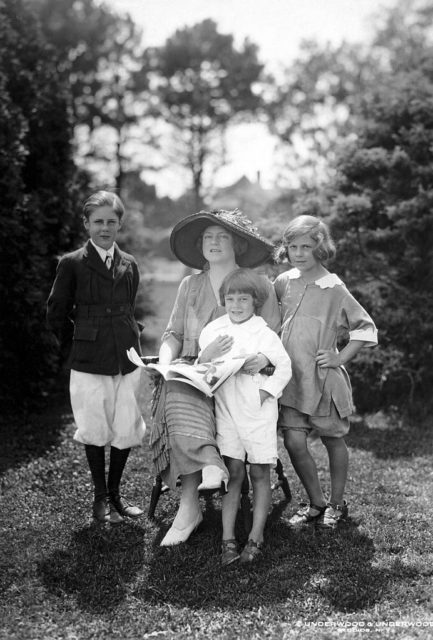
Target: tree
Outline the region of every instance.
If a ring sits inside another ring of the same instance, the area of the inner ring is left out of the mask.
[[[82,167],[95,166],[96,171],[103,164],[105,172],[114,176],[114,185],[118,191],[122,190],[125,173],[139,166],[140,159],[134,165],[132,146],[136,148],[154,144],[149,128],[142,124],[148,110],[148,86],[141,32],[129,16],[120,16],[92,0],[32,0],[32,7],[39,17],[46,40],[52,44],[57,54],[57,67],[62,76],[69,83],[73,120],[76,129],[77,161]]]
[[[0,76],[1,98],[0,159],[1,257],[0,296],[2,303],[0,326],[2,361],[2,402],[14,402],[21,406],[34,400],[45,390],[56,375],[57,356],[45,327],[45,304],[54,271],[56,254],[71,247],[76,240],[78,232],[78,221],[74,211],[74,201],[78,186],[73,180],[74,171],[70,141],[71,135],[66,92],[59,79],[52,53],[44,42],[31,13],[22,0],[6,0],[0,4]]]
[[[433,146],[433,45],[425,43],[422,52],[417,41],[418,56],[414,57],[414,50],[407,50],[406,65],[401,57],[390,65],[390,72],[386,80],[369,93],[358,113],[357,140],[343,152],[338,164],[337,192],[333,205],[333,226],[340,240],[339,268],[349,282],[354,282],[380,325],[380,351],[362,359],[364,364],[358,383],[362,385],[361,376],[370,381],[375,378],[382,391],[381,402],[387,404],[412,404],[418,399],[431,404],[433,340],[433,298],[430,293],[433,273],[433,161],[431,150]]]
[[[158,110],[160,118],[170,125],[173,131],[171,143],[175,145],[177,162],[182,162],[191,174],[197,208],[201,205],[203,193],[204,171],[207,164],[215,153],[228,124],[239,114],[254,113],[261,103],[254,86],[259,81],[262,68],[257,56],[257,46],[246,40],[240,49],[235,48],[232,35],[220,34],[213,20],[206,20],[198,24],[177,31],[166,42],[164,46],[147,50],[148,63],[153,71],[153,81],[151,85],[159,98]]]
[[[332,176],[338,147],[355,129],[357,105],[378,79],[380,69],[373,51],[357,44],[344,43],[335,48],[330,45],[322,47],[313,41],[304,41],[301,45],[299,58],[284,72],[282,79],[272,79],[265,108],[271,133],[275,134],[281,141],[281,152],[284,159],[283,179],[289,172],[295,175],[301,184],[307,188],[324,183]]]
[[[424,54],[431,35],[433,9],[426,0],[400,0],[391,8],[381,8],[372,19],[377,27],[370,43],[362,44],[344,42],[336,47],[331,45],[321,46],[311,39],[301,42],[300,54],[291,66],[285,69],[280,79],[270,77],[265,108],[271,132],[281,139],[281,150],[284,160],[281,181],[290,174],[295,176],[307,190],[325,184],[334,174],[334,167],[339,146],[347,143],[351,134],[355,135],[359,109],[364,101],[370,99],[370,92],[403,66],[415,68]]]

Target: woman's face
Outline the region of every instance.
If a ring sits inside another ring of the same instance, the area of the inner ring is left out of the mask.
[[[233,237],[231,233],[218,225],[213,225],[206,228],[203,234],[202,245],[202,250],[204,258],[211,264],[215,264],[235,261],[235,254],[233,242]]]

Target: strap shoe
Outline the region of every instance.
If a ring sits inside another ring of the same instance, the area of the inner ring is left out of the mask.
[[[110,498],[109,498],[111,506],[117,511],[117,513],[124,517],[137,518],[143,514],[143,510],[136,506],[130,504],[123,498],[118,494],[110,494]]]

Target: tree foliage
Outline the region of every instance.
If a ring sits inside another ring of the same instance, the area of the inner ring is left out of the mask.
[[[152,136],[142,120],[148,111],[148,82],[143,53],[142,32],[128,15],[119,17],[104,5],[90,0],[33,0],[31,5],[39,19],[45,38],[55,48],[57,59],[57,68],[68,84],[71,97],[73,123],[79,130],[80,143],[77,149],[77,160],[81,166],[109,167],[105,172],[114,176],[113,185],[121,192],[125,174],[134,167],[132,150],[127,148],[131,141],[142,150],[145,145],[152,143]]]
[[[372,357],[372,367],[363,368],[368,380],[375,377],[383,393],[380,402],[394,403],[412,401],[417,397],[430,399],[433,377],[431,365],[433,357],[433,298],[431,291],[433,272],[433,134],[433,67],[430,62],[424,69],[405,71],[389,77],[388,82],[377,89],[363,107],[363,121],[359,124],[357,141],[345,151],[339,163],[338,194],[333,204],[334,226],[340,239],[339,265],[349,281],[357,283],[379,324],[381,336],[381,351]]]
[[[54,271],[55,255],[60,251],[70,248],[77,235],[77,220],[73,213],[74,187],[72,183],[73,170],[70,141],[71,133],[68,117],[68,105],[64,88],[60,82],[52,54],[44,42],[31,14],[22,0],[6,0],[0,6],[0,69],[1,103],[0,154],[1,260],[0,295],[2,302],[0,323],[3,381],[2,387],[3,399],[24,403],[46,389],[56,370],[56,356],[45,328],[45,303]]]
[[[163,46],[146,50],[149,64],[153,72],[153,87],[159,99],[158,115],[172,126],[179,153],[176,161],[183,163],[190,170],[197,207],[201,203],[204,167],[215,149],[215,140],[223,134],[229,122],[238,114],[245,112],[254,112],[260,104],[260,98],[254,90],[254,85],[259,79],[263,67],[257,58],[257,46],[246,40],[239,50],[234,45],[233,36],[219,33],[214,22],[209,19],[198,24],[176,31]]]
[[[390,12],[376,35],[374,48],[387,50],[380,73],[381,81],[370,87],[356,107],[356,140],[342,151],[337,167],[336,195],[332,207],[333,226],[340,240],[339,268],[357,289],[376,319],[380,330],[380,349],[362,356],[355,373],[360,403],[371,407],[372,398],[369,389],[373,381],[378,391],[375,400],[376,406],[395,404],[413,405],[416,400],[431,404],[433,345],[433,297],[430,292],[433,273],[433,110],[433,82],[431,10],[425,10],[417,4],[411,12],[402,13],[402,7],[398,6]]]

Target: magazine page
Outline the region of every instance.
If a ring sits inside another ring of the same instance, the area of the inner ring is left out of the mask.
[[[209,385],[213,394],[230,376],[235,374],[240,370],[244,363],[246,358],[244,357],[238,357],[225,360],[206,363],[196,366],[206,367],[206,372],[203,374],[206,381]]]
[[[128,359],[136,365],[136,366],[145,367],[147,366],[143,361],[141,357],[133,347],[132,348],[126,351]]]
[[[156,370],[167,380],[174,380],[187,383],[195,387],[210,397],[212,394],[211,388],[205,377],[206,370],[202,370],[201,365],[196,365],[174,362],[166,365],[154,364],[147,365],[147,368]]]
[[[149,364],[148,367],[157,370],[163,375],[166,380],[175,380],[189,383],[210,397],[225,380],[239,371],[246,358],[237,358],[224,361],[219,361],[196,364],[195,365],[174,362],[167,365]]]
[[[174,380],[184,382],[192,385],[210,397],[230,376],[238,372],[245,362],[245,357],[241,357],[196,364],[188,364],[180,362],[174,362],[165,365],[161,364],[144,364],[141,358],[133,347],[127,353],[129,359],[138,366],[156,370],[167,380]]]

